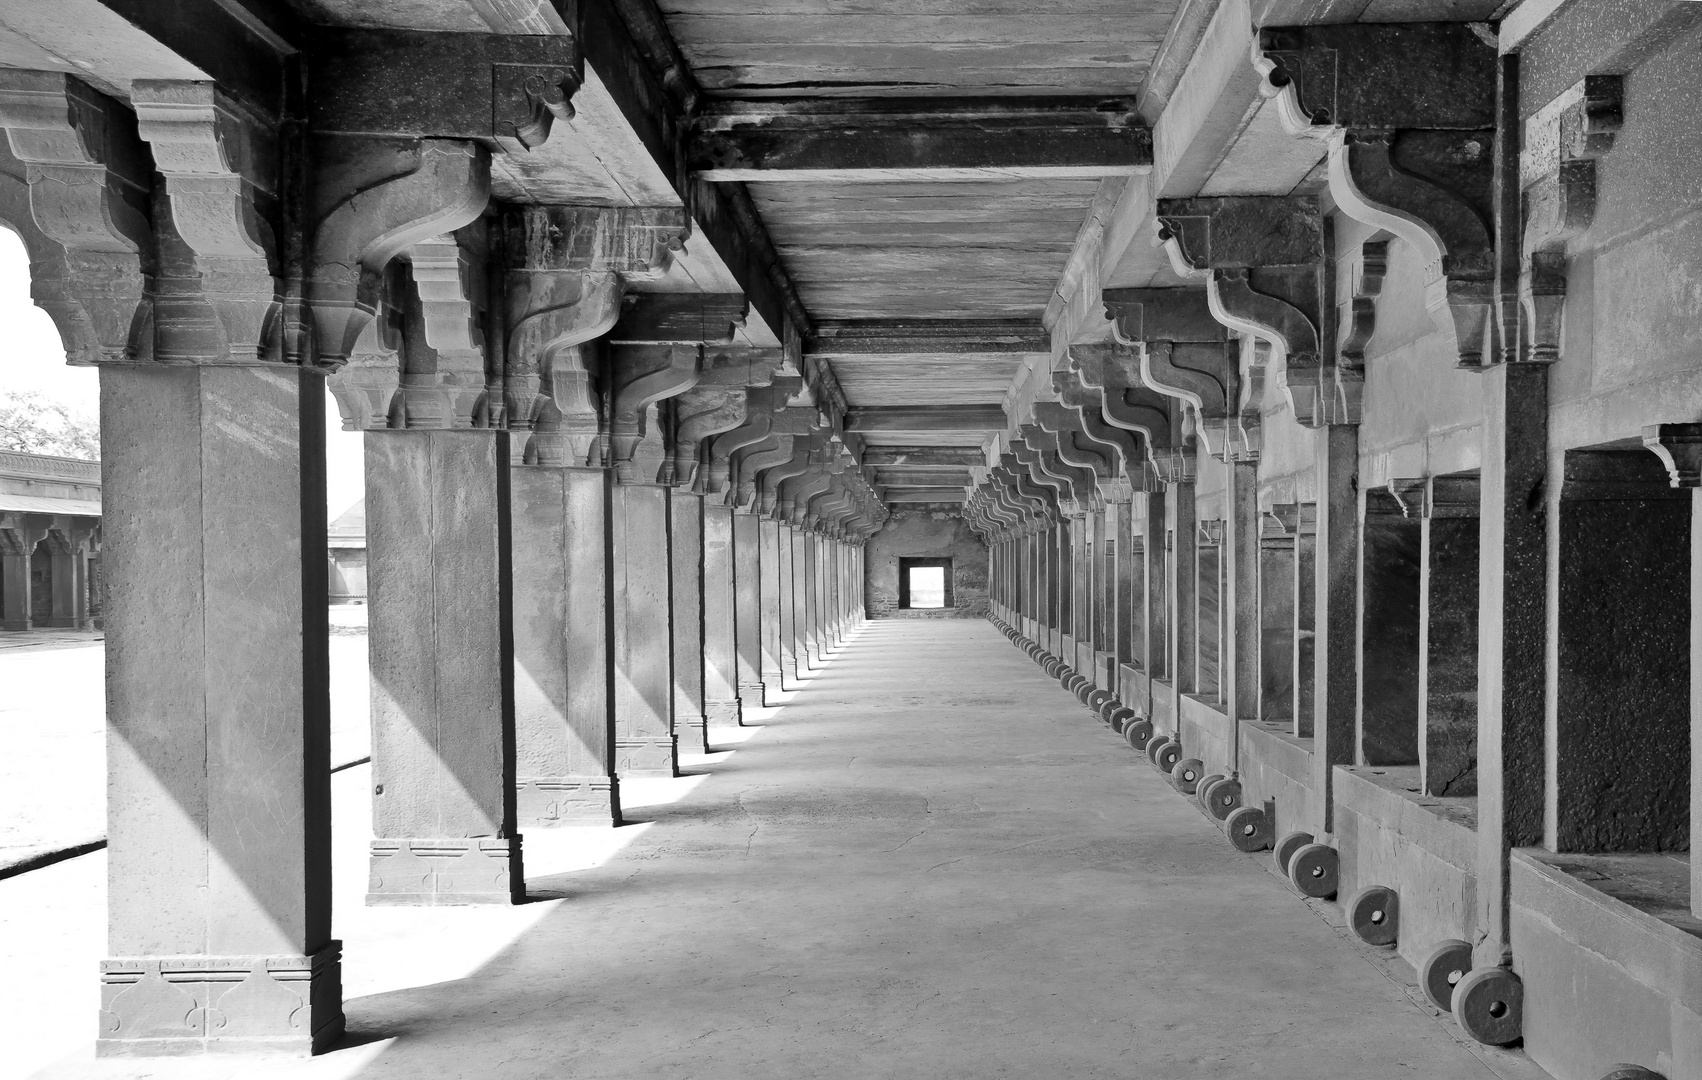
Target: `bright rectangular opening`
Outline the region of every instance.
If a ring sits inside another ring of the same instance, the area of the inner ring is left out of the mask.
[[[909,607],[914,608],[941,608],[945,606],[945,568],[940,566],[923,566],[909,568]]]

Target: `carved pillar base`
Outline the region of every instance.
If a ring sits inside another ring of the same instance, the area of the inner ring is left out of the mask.
[[[506,838],[484,837],[373,839],[367,904],[421,906],[491,904],[512,904],[524,898],[524,879],[521,855],[521,837]]]
[[[615,777],[607,775],[569,775],[542,777],[520,777],[517,782],[517,818],[523,828],[543,826],[589,824],[605,825],[620,821],[619,784]]]
[[[116,958],[101,961],[102,1003],[96,1053],[100,1056],[168,1056],[211,1052],[260,1053],[268,1052],[304,1056],[323,1050],[343,1034],[344,1016],[341,1006],[341,941],[332,941],[312,955],[274,956],[192,956]]]
[[[616,772],[619,777],[672,777],[676,775],[677,739],[672,735],[653,735],[649,736],[618,734],[616,741]]]
[[[708,726],[739,726],[742,722],[742,703],[739,698],[729,700],[713,701],[705,701],[705,719]]]

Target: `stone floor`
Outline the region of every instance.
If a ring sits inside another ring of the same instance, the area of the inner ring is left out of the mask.
[[[1523,1056],[1461,1042],[1451,1023],[1413,1004],[1410,968],[1353,942],[1267,869],[1268,857],[1236,854],[1212,823],[985,622],[871,623],[782,707],[754,714],[761,727],[717,734],[718,753],[689,763],[690,777],[632,787],[643,825],[533,833],[527,840],[530,890],[538,902],[511,909],[367,909],[360,906],[365,767],[338,774],[338,929],[345,942],[350,1046],[309,1062],[96,1062],[78,1052],[40,1075],[55,1080],[82,1077],[638,1078],[1099,1078],[1540,1078]],[[95,933],[54,957],[76,975],[58,1012],[92,1035]],[[35,873],[38,905],[100,892],[91,856]],[[0,1033],[9,1047],[44,1032]]]

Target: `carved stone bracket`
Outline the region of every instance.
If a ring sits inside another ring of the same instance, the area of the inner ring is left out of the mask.
[[[489,199],[489,152],[475,143],[436,139],[409,140],[327,137],[316,140],[318,179],[311,202],[312,240],[306,287],[315,330],[317,363],[334,368],[344,364],[376,310],[384,270],[390,260],[415,244],[466,226],[481,216]]]
[[[1102,394],[1101,416],[1109,425],[1141,435],[1150,461],[1156,468],[1159,453],[1170,450],[1181,435],[1181,424],[1176,422],[1172,412],[1180,408],[1179,403],[1152,390],[1141,381],[1139,356],[1134,350],[1124,347],[1079,346],[1071,348],[1071,364],[1083,385]]]
[[[1524,147],[1520,156],[1523,234],[1519,295],[1525,318],[1528,343],[1521,359],[1545,364],[1559,359],[1566,287],[1566,245],[1593,224],[1597,200],[1596,162],[1612,149],[1623,118],[1623,79],[1617,75],[1589,75],[1524,121]]]
[[[1053,386],[1063,404],[1073,410],[1084,434],[1115,453],[1123,475],[1133,483],[1139,483],[1146,471],[1146,454],[1137,435],[1129,430],[1108,424],[1103,415],[1103,391],[1083,386],[1079,373],[1073,370],[1053,372]]]
[[[130,112],[74,77],[58,73],[0,69],[0,126],[5,132],[5,146],[0,151],[0,215],[21,234],[31,261],[32,298],[55,322],[71,364],[130,363],[152,347],[139,324],[146,276],[154,270],[155,250],[149,218],[150,162]]]
[[[1387,271],[1388,240],[1374,239],[1363,242],[1359,257],[1353,269],[1349,315],[1343,326],[1344,334],[1338,350],[1338,360],[1332,370],[1333,393],[1326,399],[1326,417],[1329,423],[1354,424],[1360,423],[1366,349],[1376,329],[1377,305]]]
[[[614,345],[610,347],[609,361],[613,398],[609,424],[611,459],[618,480],[623,483],[655,482],[660,474],[661,462],[658,458],[655,469],[645,469],[637,459],[640,444],[647,436],[647,419],[653,404],[689,390],[697,381],[702,349],[697,343],[676,343],[657,345]]]
[[[1264,94],[1276,99],[1284,125],[1293,133],[1323,139],[1329,146],[1328,176],[1332,197],[1345,214],[1413,244],[1428,267],[1427,304],[1454,332],[1461,367],[1480,368],[1494,291],[1494,257],[1492,195],[1497,49],[1494,41],[1464,22],[1277,27],[1261,29],[1254,60],[1265,77]]]
[[[1230,427],[1230,458],[1235,461],[1256,462],[1262,453],[1263,445],[1262,419],[1264,404],[1266,376],[1271,348],[1268,342],[1248,334],[1242,339],[1240,373],[1241,396],[1234,422]]]
[[[1643,428],[1643,444],[1661,460],[1666,468],[1673,488],[1691,488],[1702,487],[1702,423],[1649,425]]]
[[[207,82],[136,80],[131,97],[141,136],[152,150],[157,170],[165,178],[165,199],[156,209],[160,248],[154,307],[156,358],[167,361],[247,363],[283,360],[281,277],[276,240],[278,153],[275,135],[266,121]]]
[[[1308,427],[1328,422],[1333,356],[1325,354],[1323,330],[1334,298],[1326,295],[1328,279],[1321,207],[1314,196],[1288,197],[1235,197],[1162,200],[1159,205],[1160,237],[1174,263],[1206,278],[1205,303],[1216,320],[1229,329],[1268,341],[1284,373],[1282,381],[1297,420]]]

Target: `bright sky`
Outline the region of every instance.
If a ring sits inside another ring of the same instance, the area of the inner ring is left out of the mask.
[[[0,227],[0,390],[19,392],[33,391],[94,419],[98,414],[98,377],[96,369],[67,366],[57,330],[47,314],[34,306],[29,294],[28,260],[21,242],[13,231]],[[326,410],[327,486],[328,515],[333,519],[365,496],[361,434],[342,431],[335,403],[327,392]]]

